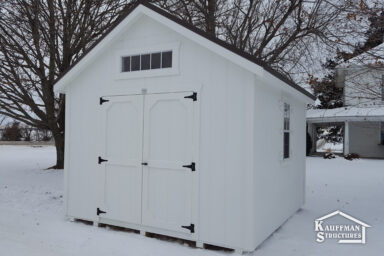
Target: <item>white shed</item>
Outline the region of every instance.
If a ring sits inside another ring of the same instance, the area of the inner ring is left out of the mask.
[[[138,4],[62,77],[55,83],[55,92],[66,94],[65,179],[65,193],[66,213],[68,217],[130,228],[195,241],[197,245],[210,244],[245,251],[252,251],[300,207],[304,201],[305,170],[306,104],[313,101],[312,95],[252,56],[238,50],[175,18],[165,11],[150,4]]]

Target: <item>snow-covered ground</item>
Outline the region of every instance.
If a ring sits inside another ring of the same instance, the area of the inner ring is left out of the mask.
[[[327,152],[338,153],[342,153],[343,151],[343,142],[339,143],[326,142],[324,139],[319,139],[316,143],[316,152]]]
[[[44,169],[54,164],[55,152],[53,147],[0,146],[0,255],[13,256],[78,256],[146,255],[166,256],[195,255],[228,255],[233,253],[220,250],[204,250],[190,247],[179,241],[164,241],[154,238],[144,237],[134,233],[98,228],[78,222],[67,222],[63,215],[63,175],[62,171]],[[339,158],[328,160],[312,157],[307,159],[307,191],[306,204],[255,251],[250,254],[259,256],[302,255],[383,255],[384,251],[384,160],[359,160],[349,161]],[[345,212],[371,225],[367,233],[367,245],[337,244],[334,239],[321,244],[315,243],[314,219],[338,209]]]

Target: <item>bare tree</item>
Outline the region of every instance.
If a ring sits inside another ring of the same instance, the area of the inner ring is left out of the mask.
[[[179,18],[188,22],[214,36],[217,36],[217,28],[220,27],[220,24],[224,15],[228,10],[229,2],[231,1],[225,0],[153,0],[152,2],[167,10],[174,15]]]
[[[274,0],[270,1],[256,0],[233,0],[233,6],[224,25],[225,39],[240,48],[247,51],[289,75],[298,71],[300,66],[305,67],[315,60],[319,59],[319,43],[322,47],[335,48],[351,44],[350,39],[362,37],[365,26],[365,22],[352,18],[348,18],[348,15],[355,15],[359,7],[352,1],[338,1],[316,0],[312,1],[296,0]]]
[[[32,139],[32,134],[34,129],[32,127],[28,126],[25,126],[21,127],[21,136],[24,141],[31,141]]]
[[[369,106],[382,105],[384,100],[384,42],[378,46],[371,49],[341,64],[337,73],[344,87],[344,96],[345,104],[351,106]]]
[[[330,108],[339,107],[344,105],[351,106],[369,106],[382,105],[384,97],[384,5],[369,9],[361,7],[355,13],[364,12],[368,15],[369,29],[361,32],[364,41],[356,44],[348,51],[339,50],[336,56],[327,60],[325,64],[326,70],[325,75],[322,79],[311,75],[309,80],[312,88],[320,100],[320,104],[315,107],[321,108]]]
[[[53,86],[55,79],[69,68],[71,64],[82,56],[87,48],[94,42],[109,28],[116,22],[124,7],[129,7],[131,1],[117,0],[85,0],[81,1],[73,0],[9,0],[0,2],[0,114],[7,116],[31,126],[51,131],[55,140],[57,155],[57,160],[55,168],[63,168],[64,162],[64,120],[65,99],[63,95],[54,95]]]
[[[320,61],[326,59],[330,52],[335,53],[340,48],[353,48],[358,40],[364,40],[364,34],[368,28],[367,16],[379,10],[381,5],[379,1],[372,0],[367,3],[363,0],[341,1],[315,0],[310,1],[298,0],[209,0],[159,0],[154,2],[178,17],[235,46],[263,60],[270,65],[290,76],[295,75],[300,75],[306,79],[308,73],[312,73],[314,68],[322,68]]]
[[[120,14],[135,1],[131,0],[9,0],[0,2],[0,113],[31,126],[51,131],[55,141],[57,152],[56,168],[62,168],[64,160],[64,119],[65,99],[63,95],[55,95],[53,91],[54,81],[85,53],[88,48],[108,29],[119,20]],[[353,45],[348,40],[359,37],[364,30],[364,15],[372,11],[370,6],[362,0],[340,1],[316,0],[308,1],[298,0],[152,0],[152,2],[166,9],[176,16],[200,28],[261,59],[289,75],[301,72],[300,68],[307,69],[318,57],[321,51],[315,49],[313,45],[334,48]]]
[[[6,118],[5,116],[1,116],[0,114],[0,126],[3,124]]]

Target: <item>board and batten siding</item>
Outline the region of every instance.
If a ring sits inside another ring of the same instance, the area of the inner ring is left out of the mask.
[[[143,15],[124,31],[119,38],[100,54],[91,65],[86,66],[80,75],[74,79],[67,90],[66,121],[66,154],[65,175],[67,216],[97,222],[96,209],[100,195],[97,158],[103,150],[97,141],[100,137],[102,124],[99,97],[117,95],[142,94],[143,87],[149,93],[197,91],[200,111],[197,171],[199,180],[198,193],[198,208],[194,214],[198,221],[196,225],[198,240],[205,243],[251,251],[277,228],[302,205],[304,200],[305,142],[305,102],[288,93],[284,94],[271,83],[284,83],[271,75],[265,74],[270,80],[271,84],[265,84],[257,76],[162,25]],[[119,51],[171,44],[179,44],[177,53],[179,73],[167,76],[150,76],[127,79],[117,79],[116,72],[117,66],[116,55]],[[283,99],[291,105],[291,159],[282,161],[283,139]]]
[[[254,243],[257,244],[264,240],[285,221],[304,204],[305,190],[305,146],[306,122],[305,117],[306,105],[302,102],[292,95],[282,93],[256,80],[255,85],[255,106],[254,129],[255,133],[254,140],[254,206],[255,218],[254,235],[255,239]],[[284,103],[290,104],[290,157],[287,159],[283,159],[283,127]],[[271,79],[271,83],[279,83],[280,81]]]
[[[251,234],[247,232],[248,221],[253,215],[251,196],[253,164],[253,115],[254,79],[253,74],[245,70],[148,18],[142,17],[137,21],[137,25],[133,26],[123,34],[120,40],[107,50],[91,65],[86,68],[73,82],[67,96],[69,105],[67,120],[69,125],[73,126],[69,134],[68,143],[71,149],[66,152],[71,161],[66,167],[68,171],[68,199],[67,215],[90,220],[95,218],[95,208],[99,191],[94,177],[97,172],[97,157],[102,150],[96,142],[101,125],[100,114],[97,110],[99,97],[105,95],[141,94],[142,88],[146,88],[148,93],[166,91],[184,91],[197,90],[200,107],[200,146],[198,171],[199,175],[199,219],[200,223],[196,223],[200,238],[206,242],[224,246],[235,241],[238,248],[244,248],[244,242]],[[175,42],[180,43],[179,62],[179,75],[163,76],[115,80],[116,52],[125,49],[145,48],[158,44],[166,44]]]

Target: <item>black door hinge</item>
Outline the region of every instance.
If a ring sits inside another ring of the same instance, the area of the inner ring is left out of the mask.
[[[192,99],[193,101],[197,101],[197,93],[195,92],[193,92],[193,94],[189,96],[185,96],[184,98],[188,99]]]
[[[97,215],[99,216],[100,214],[104,214],[107,212],[100,210],[98,207],[97,209]]]
[[[109,102],[109,100],[103,99],[101,96],[100,98],[100,105],[101,105],[106,102]]]
[[[188,225],[190,226],[180,226],[183,228],[190,230],[191,233],[194,233],[195,231],[195,225],[193,224]]]
[[[98,159],[98,164],[101,164],[102,162],[106,162],[109,160],[104,159],[99,156]]]
[[[193,162],[189,165],[183,165],[182,167],[186,168],[190,168],[192,170],[190,171],[195,171],[196,170],[196,166],[195,162]]]

